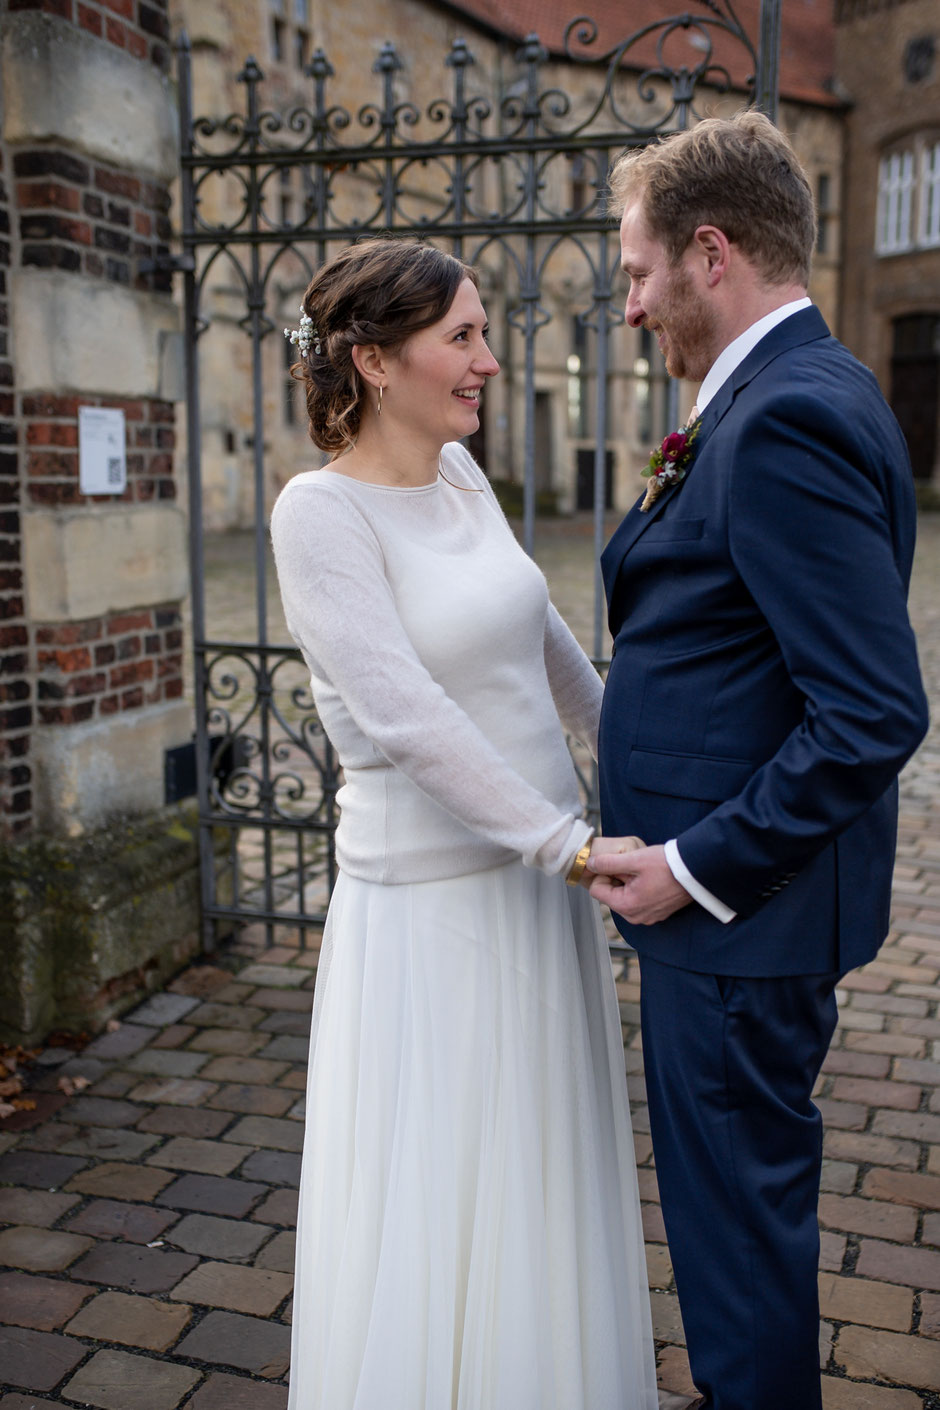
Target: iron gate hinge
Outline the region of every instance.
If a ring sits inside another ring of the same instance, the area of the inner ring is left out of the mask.
[[[195,271],[195,260],[192,254],[167,254],[158,255],[152,258],[142,258],[138,264],[138,272],[143,275],[157,273],[187,273]]]

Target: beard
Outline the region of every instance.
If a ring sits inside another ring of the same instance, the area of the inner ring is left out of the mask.
[[[652,331],[658,334],[668,374],[674,378],[701,382],[710,368],[715,358],[715,316],[707,304],[695,291],[692,278],[687,270],[679,265],[672,274],[663,294]]]

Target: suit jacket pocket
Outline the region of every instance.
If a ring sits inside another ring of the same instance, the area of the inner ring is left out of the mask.
[[[669,541],[694,540],[701,539],[704,534],[706,519],[693,519],[661,518],[650,524],[643,534],[643,541],[660,543]]]
[[[627,765],[627,780],[633,787],[650,792],[683,798],[712,802],[720,802],[733,797],[743,789],[754,770],[754,765],[749,760],[719,758],[697,755],[635,749],[631,752]]]

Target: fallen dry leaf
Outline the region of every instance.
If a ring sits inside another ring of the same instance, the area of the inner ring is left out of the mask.
[[[115,1018],[110,1018],[105,1025],[106,1032],[111,1033],[118,1031],[122,1026],[121,1021]]]
[[[32,1111],[36,1109],[37,1105],[36,1099],[24,1096],[18,1096],[13,1098],[11,1103],[15,1110],[20,1111]]]
[[[23,1084],[22,1079],[16,1076],[12,1076],[0,1082],[0,1099],[11,1097],[23,1090]]]
[[[0,1101],[0,1119],[2,1119],[12,1115],[16,1112],[16,1107],[12,1104]]]
[[[83,1090],[90,1085],[90,1079],[80,1075],[73,1076],[65,1075],[61,1075],[57,1082],[57,1089],[68,1096],[74,1095],[75,1093]]]

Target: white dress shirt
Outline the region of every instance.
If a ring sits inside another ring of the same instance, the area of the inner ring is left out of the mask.
[[[807,296],[780,306],[751,325],[721,352],[702,382],[696,401],[699,417],[725,381],[765,335],[791,315],[811,305],[811,301]],[[682,860],[676,840],[672,839],[665,844],[665,858],[674,877],[690,896],[724,924],[730,922],[738,914],[694,878]]]

